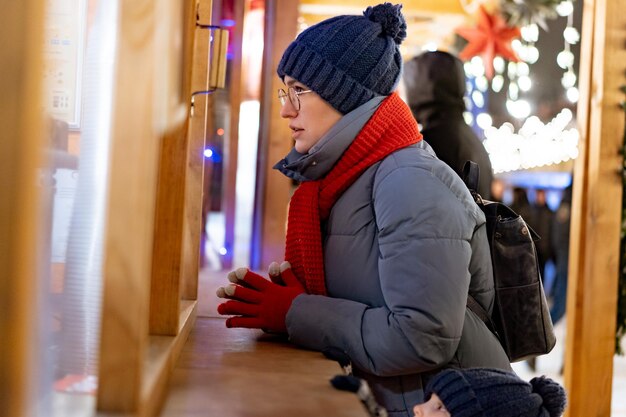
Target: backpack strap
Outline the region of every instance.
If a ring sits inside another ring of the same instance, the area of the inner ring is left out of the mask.
[[[480,205],[484,204],[482,197],[477,193],[478,187],[480,174],[480,170],[478,164],[470,160],[467,160],[464,165],[462,178],[464,182],[468,188],[476,203]]]
[[[473,312],[484,322],[491,332],[495,334],[498,339],[500,339],[500,336],[497,331],[495,325],[490,316],[484,308],[469,294],[468,295],[466,306]]]
[[[463,174],[462,178],[465,183],[470,190],[470,191],[477,192],[478,188],[479,180],[480,176],[480,172],[478,164],[470,160],[465,162],[463,170]]]
[[[477,192],[480,173],[479,165],[471,160],[467,160],[464,165],[462,178],[478,205],[484,205],[482,198]],[[468,293],[467,303],[466,304],[469,309],[477,315],[496,336],[500,339],[494,323],[486,310]]]

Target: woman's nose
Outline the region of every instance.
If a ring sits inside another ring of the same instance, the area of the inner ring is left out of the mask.
[[[286,103],[281,106],[280,113],[281,118],[291,118],[296,117],[298,112],[296,111],[295,107],[291,104],[290,100],[286,100],[285,102]]]
[[[421,405],[417,405],[413,407],[414,417],[421,417],[423,416],[422,409]]]

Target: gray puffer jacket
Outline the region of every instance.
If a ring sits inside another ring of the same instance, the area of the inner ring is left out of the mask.
[[[510,370],[509,362],[498,341],[481,320],[466,308],[468,290],[490,312],[494,298],[492,275],[484,216],[458,175],[438,158],[424,140],[414,145],[397,151],[369,168],[345,191],[332,208],[329,219],[322,227],[326,287],[328,296],[302,294],[294,300],[286,319],[290,340],[303,347],[318,350],[334,347],[346,352],[352,359],[356,374],[368,381],[378,401],[394,416],[410,416],[413,405],[423,402],[423,389],[429,376],[446,367],[495,367]],[[369,115],[365,113],[342,126],[307,155],[289,163],[287,159],[276,167],[290,177],[305,178],[322,165],[311,161],[323,161],[332,166],[348,146]],[[319,178],[319,170],[313,176]]]

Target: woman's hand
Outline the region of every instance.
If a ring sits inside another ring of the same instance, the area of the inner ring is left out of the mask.
[[[219,314],[236,316],[226,319],[226,327],[257,328],[275,332],[286,332],[285,317],[294,299],[299,295],[305,293],[305,289],[295,276],[288,261],[280,265],[278,274],[271,274],[277,272],[270,267],[270,275],[272,281],[268,280],[246,268],[240,268],[229,274],[229,280],[234,283],[217,289],[218,297],[231,299],[219,305],[217,310]]]

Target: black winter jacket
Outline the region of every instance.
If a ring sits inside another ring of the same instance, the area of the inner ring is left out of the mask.
[[[462,62],[457,58],[445,52],[438,51],[425,53],[405,63],[404,78],[408,102],[414,116],[420,125],[424,139],[430,144],[439,158],[451,167],[461,176],[465,162],[470,159],[480,166],[479,192],[483,198],[491,199],[491,184],[493,177],[492,167],[486,150],[474,132],[465,122],[463,114],[466,108],[464,103],[465,87],[465,76]]]

